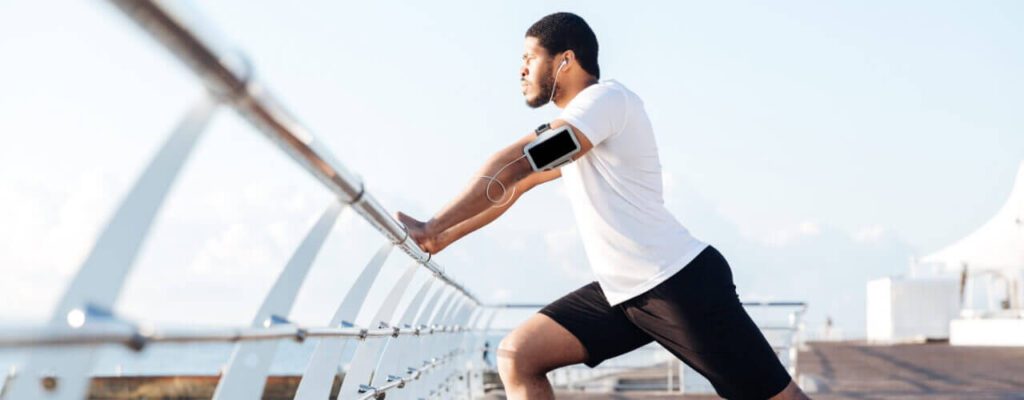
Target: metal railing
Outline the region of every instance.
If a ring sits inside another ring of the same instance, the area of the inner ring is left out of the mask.
[[[491,321],[496,310],[484,307],[476,297],[448,275],[409,236],[408,231],[366,190],[364,182],[351,173],[254,78],[252,69],[243,53],[221,51],[162,3],[154,0],[109,0],[116,7],[195,73],[209,93],[188,111],[121,202],[67,288],[45,328],[0,333],[0,348],[28,347],[31,352],[23,366],[1,383],[3,399],[81,399],[87,396],[92,369],[102,345],[121,344],[140,352],[153,343],[212,342],[235,343],[235,348],[219,380],[213,397],[220,399],[260,398],[279,343],[284,340],[318,340],[295,397],[320,399],[328,397],[338,367],[343,360],[351,360],[340,390],[339,398],[374,398],[393,391],[392,397],[442,397],[442,388],[449,388],[444,397],[468,397],[472,387],[452,389],[451,382],[466,372],[460,363],[473,353],[485,321]],[[138,252],[181,169],[217,109],[223,105],[234,110],[334,194],[338,200],[327,207],[282,270],[249,327],[234,329],[195,329],[171,331],[138,326],[111,313]],[[305,277],[341,211],[349,206],[387,238],[342,299],[333,317],[324,327],[298,327],[287,319]],[[391,250],[397,246],[413,260],[387,294],[372,318],[378,326],[356,327],[349,321],[354,321]],[[413,287],[414,276],[424,269],[432,276]],[[403,311],[397,307],[406,292],[416,293]]]

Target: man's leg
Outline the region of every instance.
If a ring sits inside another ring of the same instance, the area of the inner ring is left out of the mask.
[[[554,399],[553,390],[546,377],[548,372],[560,367],[584,362],[587,358],[586,350],[575,336],[548,316],[539,313],[534,315],[504,338],[498,347],[497,356],[499,373],[504,385],[508,399]]]
[[[546,306],[507,336],[500,344],[497,353],[500,374],[510,399],[553,399],[552,389],[546,378],[548,372],[560,367],[581,363],[593,367],[610,358],[626,353],[651,342],[652,338],[630,322],[620,307],[611,307],[597,282],[593,282],[568,294]]]
[[[710,247],[675,275],[651,290],[623,304],[625,313],[630,320],[671,352],[709,380],[719,395],[725,398],[741,400],[788,399],[801,399],[806,398],[795,384],[761,331],[746,312],[738,298],[728,263],[714,248]]]

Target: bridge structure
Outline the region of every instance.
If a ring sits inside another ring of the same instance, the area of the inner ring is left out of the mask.
[[[120,345],[142,353],[161,343],[232,343],[234,348],[217,381],[213,399],[253,399],[262,397],[275,355],[284,341],[316,342],[293,396],[297,399],[481,398],[487,389],[482,374],[491,368],[480,356],[497,315],[509,309],[538,308],[537,304],[486,304],[442,268],[410,238],[407,230],[376,200],[361,178],[349,170],[254,77],[252,65],[242,52],[217,48],[202,31],[156,0],[108,0],[116,8],[189,69],[206,89],[206,94],[186,112],[122,200],[67,287],[44,326],[0,331],[0,349],[30,349],[28,360],[0,380],[0,399],[80,399],[89,397],[90,383],[99,353],[105,346]],[[174,329],[145,326],[113,313],[124,283],[163,203],[212,117],[225,107],[234,111],[336,196],[291,255],[247,327]],[[332,318],[321,326],[300,326],[287,318],[314,261],[341,212],[348,207],[373,226],[383,238],[381,246],[360,271],[352,287],[342,295]],[[784,333],[772,343],[794,373],[802,303],[749,304],[753,306],[796,307],[785,326],[763,328]],[[376,309],[367,310],[366,300],[387,259],[397,249],[409,262]],[[598,378],[641,366],[609,365],[602,369],[569,368],[552,374],[552,381],[562,389],[583,389]],[[667,363],[665,391],[681,390],[684,367],[656,348],[648,363]],[[364,310],[373,314],[372,326],[357,326],[353,321]],[[413,279],[426,273],[428,279]],[[334,382],[341,375],[340,388]]]

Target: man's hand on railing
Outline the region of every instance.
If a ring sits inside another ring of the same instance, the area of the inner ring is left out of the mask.
[[[445,248],[450,243],[442,239],[443,235],[430,229],[430,224],[415,219],[401,212],[395,212],[395,218],[407,228],[410,237],[426,252],[430,254],[436,254]]]

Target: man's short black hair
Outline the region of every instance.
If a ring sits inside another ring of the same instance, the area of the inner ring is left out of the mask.
[[[560,12],[545,16],[530,27],[526,32],[526,36],[536,38],[542,46],[551,54],[555,54],[569,50],[573,50],[581,67],[596,78],[600,79],[600,71],[598,63],[598,43],[595,34],[583,18],[572,13]]]

